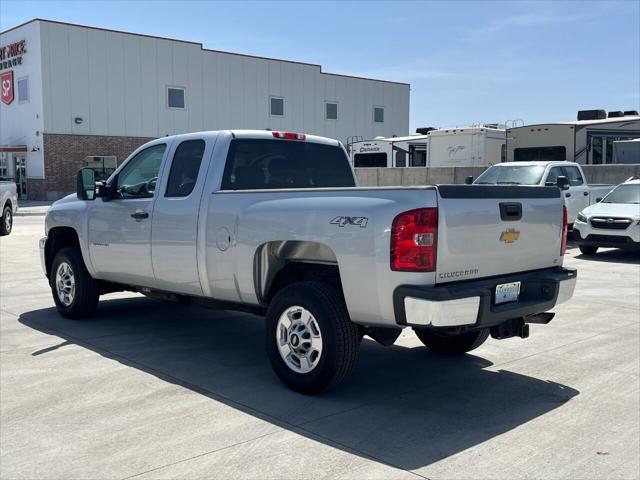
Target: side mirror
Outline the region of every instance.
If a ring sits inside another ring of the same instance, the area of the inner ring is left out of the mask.
[[[558,176],[556,184],[561,190],[568,190],[570,187],[570,183],[567,177],[565,176]]]
[[[472,176],[467,176],[465,179],[465,184],[470,185],[473,183],[474,179],[474,177]]]
[[[78,199],[83,200],[94,200],[96,195],[95,180],[95,171],[90,168],[84,168],[79,170],[77,174],[77,191],[76,191]]]

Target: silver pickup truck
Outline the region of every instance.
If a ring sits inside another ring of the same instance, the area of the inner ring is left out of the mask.
[[[0,180],[0,211],[1,215],[0,220],[0,236],[8,235],[11,233],[13,225],[13,219],[18,207],[17,187],[15,182]]]
[[[244,310],[266,316],[266,347],[271,364],[281,380],[296,391],[314,393],[344,381],[354,365],[363,334],[390,346],[404,327],[412,327],[421,341],[435,353],[458,354],[475,349],[490,335],[495,338],[528,337],[528,323],[548,323],[553,316],[548,310],[572,297],[577,271],[561,267],[566,246],[567,212],[558,187],[441,185],[409,188],[358,188],[344,147],[335,140],[289,132],[253,131],[218,131],[159,138],[140,147],[104,183],[96,183],[91,169],[78,172],[78,192],[57,202],[47,211],[46,236],[40,240],[41,258],[58,311],[64,316],[78,320],[94,313],[100,295],[119,290],[134,290],[150,297],[189,302],[216,308]]]

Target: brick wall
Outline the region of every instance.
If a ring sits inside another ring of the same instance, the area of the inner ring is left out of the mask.
[[[141,145],[153,139],[145,137],[101,136],[57,134],[44,134],[43,136],[43,146],[45,171],[44,188],[39,192],[35,192],[33,197],[30,193],[30,198],[40,200],[56,200],[76,190],[76,174],[79,169],[85,166],[85,157],[90,156],[116,155],[119,166],[131,152]],[[44,196],[36,199],[36,194]]]

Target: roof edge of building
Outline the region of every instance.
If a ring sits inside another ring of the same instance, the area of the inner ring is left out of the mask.
[[[361,76],[326,72],[322,71],[322,65],[306,62],[269,57],[205,48],[201,42],[196,42],[192,41],[154,35],[133,32],[106,28],[41,18],[35,18],[0,32],[0,36],[37,21],[55,24],[89,29],[108,32],[142,37],[184,43],[198,46],[204,51],[236,56],[289,63],[317,67],[319,68],[321,74],[335,76],[365,80],[408,86],[410,87],[410,83],[379,79]]]

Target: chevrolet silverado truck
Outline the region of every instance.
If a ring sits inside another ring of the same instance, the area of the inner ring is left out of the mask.
[[[165,137],[140,146],[104,183],[96,182],[92,169],[78,172],[77,192],[53,204],[46,215],[46,235],[40,242],[42,264],[59,314],[72,319],[91,317],[102,294],[122,290],[136,291],[153,298],[189,302],[213,308],[243,310],[266,316],[266,352],[276,374],[291,389],[312,394],[342,382],[354,367],[362,337],[366,334],[383,345],[391,345],[404,327],[412,327],[423,344],[438,354],[462,354],[480,346],[490,334],[493,338],[528,337],[529,323],[548,323],[554,315],[548,310],[572,297],[577,271],[562,267],[566,247],[567,213],[558,187],[444,185],[404,188],[359,188],[344,147],[338,141],[299,133],[268,131],[219,131]]]
[[[11,233],[13,225],[13,219],[18,207],[17,187],[14,182],[6,181],[0,181],[0,207],[2,208],[0,222],[0,236],[8,235]]]
[[[563,190],[568,211],[568,223],[571,230],[579,212],[588,206],[598,202],[612,189],[614,185],[587,184],[586,178],[580,165],[574,162],[558,161],[534,161],[532,162],[512,162],[497,164],[492,166],[484,172],[474,181],[472,177],[468,177],[467,182],[479,185],[540,185],[550,186],[557,185]]]

